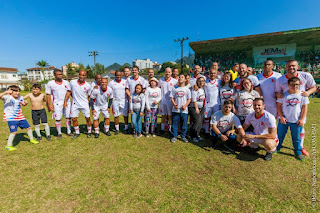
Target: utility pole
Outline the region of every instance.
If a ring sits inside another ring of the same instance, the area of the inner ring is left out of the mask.
[[[180,39],[180,38],[178,39],[174,39],[175,42],[180,42],[181,46],[181,62],[180,60],[181,66],[181,71],[182,73],[183,65],[183,43],[184,41],[190,39],[187,37],[185,38]]]
[[[96,73],[96,56],[98,56],[98,51],[89,51],[88,54],[89,52],[89,56],[93,56],[94,58],[94,70]]]

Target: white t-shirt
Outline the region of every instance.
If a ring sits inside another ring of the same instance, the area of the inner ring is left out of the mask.
[[[310,74],[306,72],[297,72],[297,76],[300,80],[300,85],[299,89],[302,93],[302,91],[306,91],[316,85],[315,81],[311,74]],[[288,91],[289,87],[288,86],[288,81],[289,79],[286,73],[285,75],[284,75],[277,79],[276,84],[276,92],[283,93],[287,91]]]
[[[281,74],[277,72],[272,72],[272,74],[268,76],[265,76],[264,73],[258,74],[257,77],[260,83],[260,88],[262,92],[262,95],[264,99],[266,107],[267,106],[276,106],[275,90],[276,86],[276,80],[281,77]]]
[[[253,103],[254,99],[260,97],[259,93],[257,91],[253,90],[250,92],[244,91],[246,90],[242,90],[238,92],[237,92],[235,96],[234,95],[235,100],[235,104],[238,111],[237,115],[240,116],[245,116],[254,111],[253,107]]]
[[[205,105],[209,107],[214,107],[218,105],[219,106],[220,106],[219,89],[219,87],[220,81],[216,79],[212,81],[209,79],[208,78],[205,82],[204,90],[205,92]]]
[[[111,81],[108,86],[112,89],[113,93],[113,100],[116,101],[120,101],[118,102],[125,101],[126,99],[126,95],[125,91],[126,85],[126,81],[125,79],[121,79],[120,83],[119,81],[118,83],[115,79]]]
[[[181,111],[181,107],[187,103],[187,100],[191,99],[191,94],[190,89],[184,86],[185,87],[179,87],[175,88],[171,91],[170,98],[173,98],[175,102],[178,106],[178,109],[176,109],[173,105],[172,112],[180,113],[184,113],[188,114],[188,107],[185,108],[185,110]]]
[[[206,77],[200,74],[198,77],[194,77],[194,76],[193,74],[190,78],[190,84],[192,87],[197,84],[196,81],[197,83],[197,78],[201,77],[205,78],[203,79],[206,80]]]
[[[23,96],[19,96],[16,100],[13,96],[9,95],[5,95],[1,98],[4,102],[4,108],[3,121],[18,121],[26,119],[22,113],[21,105],[24,104]]]
[[[239,119],[235,114],[231,112],[227,115],[224,115],[222,111],[222,110],[215,112],[210,122],[211,125],[216,125],[222,134],[226,133],[227,131],[232,129],[232,125],[234,125],[237,129],[242,128],[242,126]]]
[[[244,123],[247,125],[252,125],[254,129],[254,134],[257,135],[262,135],[269,134],[268,129],[269,128],[276,128],[276,120],[274,116],[270,113],[266,111],[264,111],[264,112],[259,118],[255,117],[255,112],[253,112],[247,115]]]
[[[308,97],[305,97],[300,94],[302,93],[294,94],[290,94],[289,92],[285,92],[284,95],[284,97],[277,100],[277,102],[281,103],[282,105],[282,112],[284,117],[291,123],[296,123],[300,118],[302,107],[304,105],[306,105],[310,103]]]
[[[178,81],[175,79],[171,77],[167,80],[166,81],[164,77],[159,80],[159,86],[161,90],[162,101],[162,104],[166,104],[171,103],[170,96],[170,94],[172,90],[176,85]]]
[[[93,99],[95,99],[94,103],[94,107],[102,107],[108,108],[108,99],[112,99],[113,97],[113,89],[108,86],[106,91],[102,91],[101,87],[100,87],[97,89],[93,89],[90,96]]]
[[[135,90],[135,86],[138,84],[141,84],[143,89],[144,87],[145,89],[146,83],[146,82],[144,78],[140,76],[139,75],[137,79],[133,79],[133,78],[131,75],[126,81],[126,89],[129,89],[131,95],[132,94],[133,94]]]
[[[68,88],[72,93],[72,103],[77,105],[79,107],[84,107],[89,104],[88,97],[89,94],[91,90],[91,87],[89,83],[85,82],[84,81],[81,85],[76,78],[75,80],[71,80]]]
[[[233,95],[234,97],[236,91],[234,91],[236,90],[228,85],[230,84],[226,84],[223,86],[219,85],[219,89],[220,101],[221,106],[223,106],[225,100],[228,100],[229,98],[233,98]]]
[[[88,93],[91,94],[95,86],[101,86],[99,85],[98,85],[96,81],[95,81],[91,83],[91,91]]]
[[[255,87],[259,86],[260,83],[259,82],[258,78],[256,76],[252,75],[247,75],[246,78],[250,79],[252,81],[252,85]],[[243,79],[241,77],[237,77],[234,81],[237,85],[236,86],[236,90],[239,91],[241,90],[241,83]]]
[[[146,102],[146,109],[154,108],[158,108],[158,104],[156,104],[152,103],[155,101],[157,101],[157,103],[159,103],[160,102],[162,97],[161,96],[161,89],[157,87],[155,88],[148,87],[145,92]]]
[[[54,80],[47,82],[46,88],[45,90],[46,94],[50,94],[51,96],[52,101],[54,105],[59,104],[63,104],[64,102],[65,96],[68,90],[69,87],[70,89],[70,84],[68,81],[64,80],[63,79],[61,83],[59,83]],[[68,102],[70,102],[70,98],[69,97]]]
[[[194,106],[193,102],[197,102],[197,106],[199,109],[203,108],[205,99],[205,93],[203,88],[200,88],[196,91],[192,90],[191,94],[192,98],[190,105],[190,107],[194,107]]]

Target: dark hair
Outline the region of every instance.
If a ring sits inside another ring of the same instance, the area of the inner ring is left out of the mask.
[[[135,65],[131,68],[134,69],[132,68],[137,68],[139,72],[139,67]]]
[[[290,59],[292,60],[288,60],[286,63],[286,65],[292,62],[297,62],[298,64],[298,61],[294,59]]]
[[[233,85],[232,74],[228,71],[227,71],[223,74],[225,75],[229,75],[230,77],[229,85],[231,89],[232,87],[233,89]],[[221,86],[224,86],[226,84],[223,78],[222,78],[221,82]]]
[[[54,75],[58,72],[62,72],[62,70],[58,69],[54,69]]]
[[[224,101],[223,105],[225,105],[229,104],[233,105],[233,101],[229,99],[228,99]]]
[[[41,90],[42,89],[41,84],[34,84],[33,83],[32,88],[39,88]]]
[[[293,77],[289,79],[288,80],[288,85],[292,82],[300,82],[300,79],[297,77]]]
[[[21,91],[20,87],[16,85],[12,85],[7,88],[10,89],[13,91]]]
[[[263,98],[259,97],[257,98],[256,99],[255,97],[254,102],[257,101],[262,101],[264,105],[264,103],[265,103]]]
[[[251,79],[250,79],[246,77],[241,81],[241,90],[244,90],[243,82],[246,80],[249,80],[251,83],[252,85],[252,83]],[[251,88],[250,92],[251,92],[253,88]]]
[[[205,80],[204,76],[199,76],[196,81],[197,86],[199,87],[198,83],[200,82],[198,82],[201,77],[204,81]]]
[[[115,76],[117,72],[120,72],[121,74],[123,73],[119,70],[116,70],[115,72]]]
[[[108,83],[108,79],[109,80],[107,77],[103,77],[102,76],[101,81],[104,79],[106,79]]]
[[[274,66],[274,62],[271,60],[266,60],[264,63],[264,67],[266,64],[266,62],[271,61]]]
[[[140,86],[141,88],[141,92],[138,94],[141,94],[143,89],[142,85],[141,84],[137,84],[135,87],[135,91],[137,87]]]

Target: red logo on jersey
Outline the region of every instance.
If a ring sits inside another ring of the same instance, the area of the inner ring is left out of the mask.
[[[67,88],[67,86],[65,85],[66,90]]]
[[[261,122],[261,125],[264,125],[264,122]]]
[[[303,83],[304,82],[300,81],[300,85],[303,85]]]
[[[172,83],[170,83],[170,86],[172,86]]]
[[[86,90],[86,87],[84,87],[84,90]]]
[[[208,112],[205,112],[206,115],[208,115]]]
[[[218,85],[215,86],[218,87]]]
[[[125,86],[125,84],[121,84],[124,86]]]
[[[272,82],[274,82],[274,79],[271,79]]]

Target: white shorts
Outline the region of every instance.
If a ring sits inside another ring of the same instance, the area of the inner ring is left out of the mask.
[[[160,106],[160,113],[158,114],[163,115],[167,115],[171,116],[172,115],[172,111],[173,105],[171,101],[167,103],[162,103],[161,101]]]
[[[129,105],[127,100],[121,102],[117,101],[113,101],[112,106],[112,110],[114,117],[118,117],[118,116],[122,115],[126,117],[128,116]]]
[[[265,110],[272,114],[276,119],[277,117],[277,107],[275,106],[269,106],[265,105]]]
[[[216,106],[209,107],[205,105],[204,110],[204,118],[210,118],[212,114],[213,115],[215,112],[219,111],[219,105],[214,105]]]
[[[109,118],[110,116],[109,111],[108,113],[107,107],[96,107],[95,105],[94,110],[95,108],[95,113],[93,113],[93,120],[98,120],[100,115],[100,112],[102,112],[102,114],[104,117],[105,118]]]
[[[267,139],[263,139],[253,138],[254,139],[249,139],[250,144],[248,145],[252,148],[258,148],[259,146],[259,144],[263,144],[263,142]],[[279,141],[279,140],[277,137],[274,139],[277,145],[278,145]],[[251,132],[245,132],[245,134],[249,134],[253,135],[255,133]]]
[[[89,104],[84,106],[78,107],[76,104],[72,104],[71,109],[71,118],[75,118],[78,117],[78,116],[80,112],[81,111],[86,118],[90,118],[90,111]]]
[[[54,111],[52,115],[52,118],[56,120],[60,120],[62,119],[62,115],[66,118],[70,118],[71,110],[71,102],[68,102],[67,107],[65,108],[62,106],[65,104],[61,103],[54,103]]]

